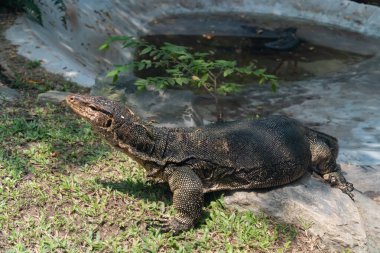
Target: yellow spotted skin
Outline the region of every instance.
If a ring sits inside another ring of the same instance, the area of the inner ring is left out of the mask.
[[[255,119],[212,124],[204,127],[184,128],[176,128],[154,127],[142,121],[129,109],[115,102],[99,97],[72,95],[66,99],[69,106],[78,114],[91,123],[94,129],[108,140],[112,145],[125,153],[142,165],[147,171],[148,177],[157,181],[168,183],[173,194],[173,204],[176,210],[176,216],[152,220],[149,226],[156,226],[165,232],[179,233],[192,228],[202,215],[203,197],[204,193],[213,191],[266,188],[287,184],[298,179],[310,169],[314,170],[325,180],[333,186],[337,187],[352,197],[353,186],[345,180],[336,161],[338,153],[338,141],[333,137],[306,127],[296,120],[281,116],[273,116],[263,119]]]

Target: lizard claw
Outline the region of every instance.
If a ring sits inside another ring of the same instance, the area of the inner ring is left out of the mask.
[[[352,192],[354,189],[354,188],[353,184],[346,181],[346,180],[340,172],[332,172],[323,175],[323,179],[331,185],[331,186],[339,188],[342,192],[346,194],[354,201],[354,196]]]
[[[354,196],[354,195],[351,191],[354,189],[352,188],[351,190],[346,188],[340,188],[342,192],[346,194],[354,201],[355,201]]]
[[[183,223],[176,218],[174,217],[163,217],[159,218],[151,219],[146,219],[147,225],[147,229],[151,228],[155,228],[159,229],[160,232],[164,233],[171,232],[175,235],[176,235],[183,231],[187,230],[191,228],[191,225]]]

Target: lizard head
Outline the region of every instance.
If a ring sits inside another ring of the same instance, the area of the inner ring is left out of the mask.
[[[111,130],[118,121],[122,121],[127,120],[134,117],[133,112],[126,108],[115,102],[102,97],[89,96],[79,95],[70,95],[65,98],[67,103],[73,110],[75,112],[88,121],[94,126],[103,130]]]

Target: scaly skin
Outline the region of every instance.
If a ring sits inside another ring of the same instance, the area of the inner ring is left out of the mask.
[[[203,127],[185,128],[176,128],[154,127],[143,122],[129,109],[117,103],[101,97],[70,95],[66,100],[69,106],[78,114],[91,123],[94,129],[101,134],[115,147],[121,150],[139,163],[147,170],[149,178],[159,181],[168,183],[173,194],[173,205],[178,213],[173,217],[151,220],[151,226],[158,226],[163,231],[177,233],[191,229],[202,215],[203,195],[207,192],[223,190],[254,189],[272,187],[286,184],[295,181],[311,168],[330,184],[340,189],[352,198],[353,186],[345,180],[336,161],[338,150],[337,140],[333,137],[306,127],[295,120],[280,116],[274,116],[258,120],[247,120],[235,122],[218,123]]]

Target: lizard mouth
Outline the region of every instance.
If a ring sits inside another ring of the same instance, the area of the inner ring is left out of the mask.
[[[66,97],[66,101],[68,105],[69,105],[71,109],[82,117],[89,120],[93,120],[96,116],[97,112],[96,108],[93,106],[81,96],[79,95],[70,95]]]

